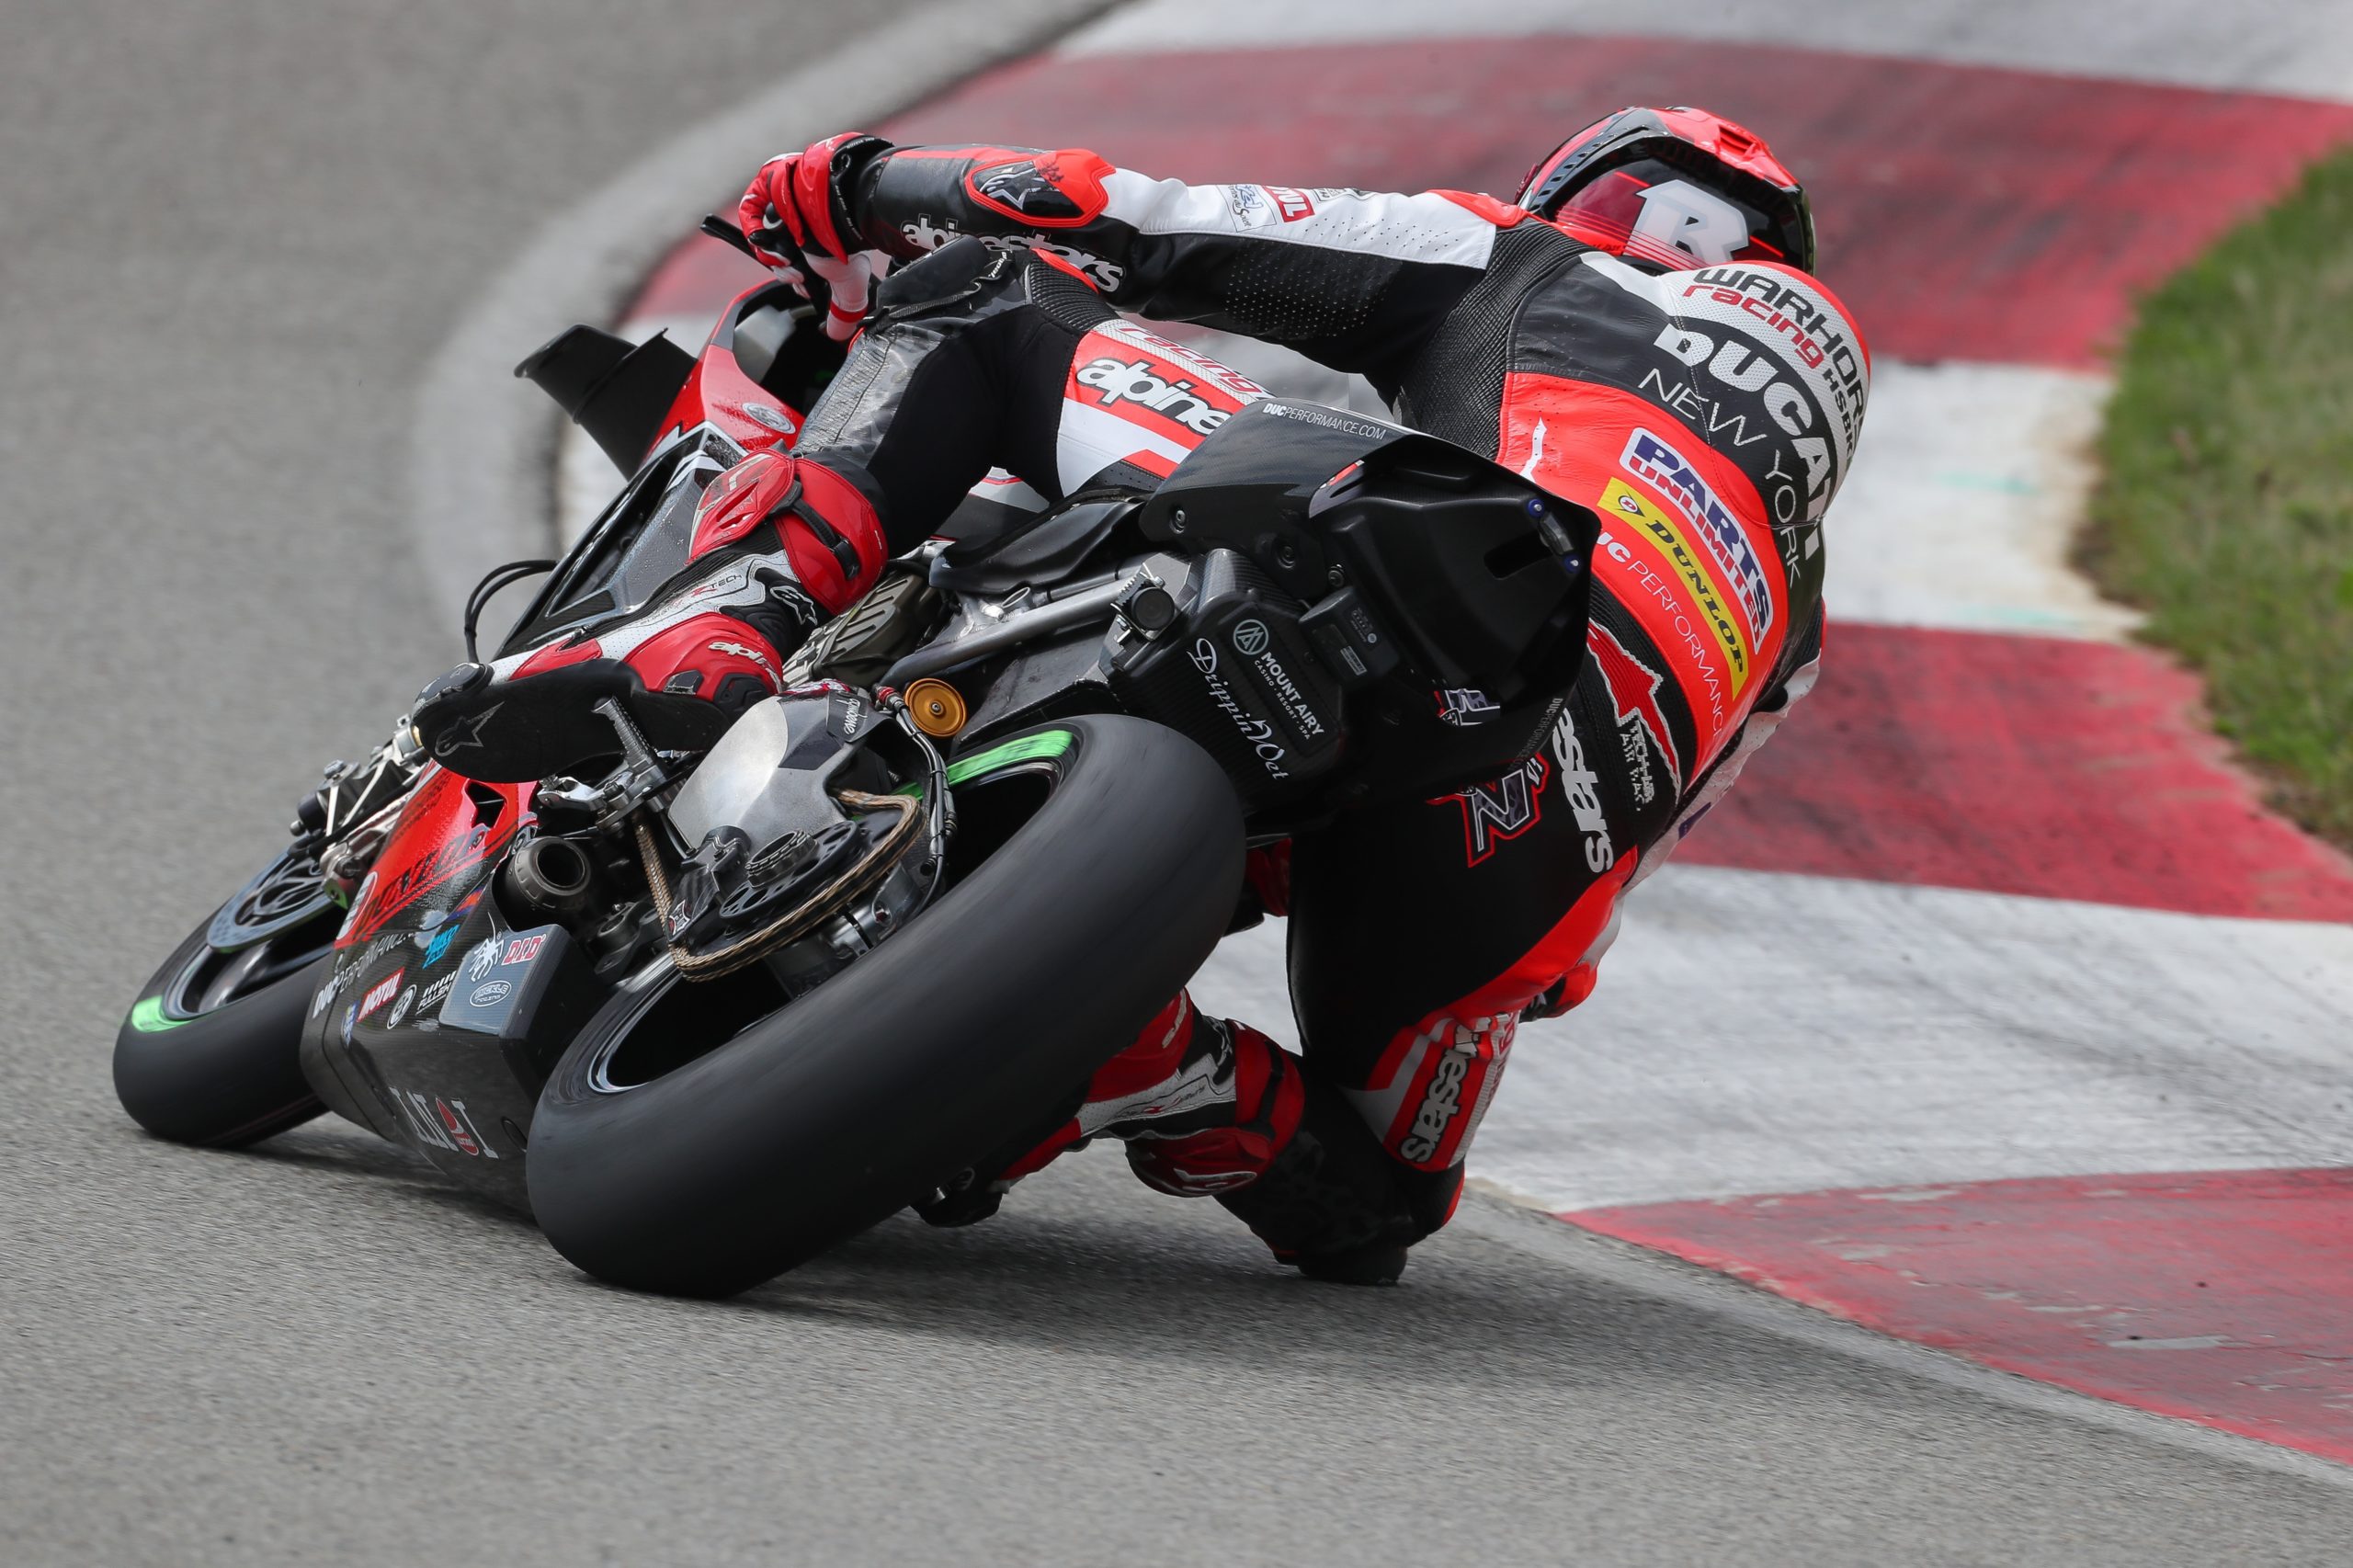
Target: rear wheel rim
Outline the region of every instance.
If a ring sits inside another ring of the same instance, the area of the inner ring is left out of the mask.
[[[790,1007],[792,1000],[780,998],[782,988],[757,965],[737,973],[773,985],[781,1004],[755,1011],[717,1040],[699,1040],[665,1018],[665,1004],[692,991],[714,997],[732,976],[710,982],[689,982],[681,977],[665,955],[623,985],[638,998],[589,1058],[585,1074],[589,1089],[599,1096],[621,1095],[653,1083],[728,1046],[745,1032]],[[1010,825],[980,845],[981,852],[960,867],[955,846],[949,852],[952,874],[942,881],[941,892],[977,869],[1041,810],[1063,775],[1059,760],[1068,748],[1066,732],[1046,732],[1061,744],[1047,743],[1044,737],[1022,737],[982,755],[983,762],[1001,757],[1001,764],[961,778],[951,770],[960,824],[957,845],[974,842],[964,835],[974,806],[987,800],[991,786],[1034,780],[1045,784]],[[663,1060],[668,1063],[659,1071],[641,1070]]]

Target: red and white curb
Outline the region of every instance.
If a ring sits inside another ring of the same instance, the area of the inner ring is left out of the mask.
[[[1584,1],[1467,0],[1444,10],[1392,0],[1154,0],[950,91],[881,129],[897,138],[1090,146],[1128,165],[1189,178],[1509,191],[1530,157],[1584,119],[1629,101],[1699,102],[1764,131],[1816,193],[1826,276],[1860,316],[1878,356],[1874,406],[1851,483],[1832,514],[1829,653],[1822,684],[1725,804],[1634,900],[1596,997],[1570,1017],[1524,1029],[1472,1163],[1481,1183],[1575,1223],[1700,1262],[1867,1324],[2063,1385],[2353,1461],[2353,1184],[2332,1168],[2353,1159],[2353,865],[2270,814],[2201,720],[2195,680],[2127,637],[2134,620],[2067,567],[2111,351],[2133,301],[2353,129],[2353,12],[2310,3],[1903,6],[1757,1],[1723,17],[1632,13]],[[692,343],[748,265],[707,241],[673,254],[631,314]],[[1288,1013],[1279,929],[1230,941],[1199,983],[1202,1005],[1279,1028]],[[1344,394],[1336,377],[1248,349],[1242,368],[1305,396]]]

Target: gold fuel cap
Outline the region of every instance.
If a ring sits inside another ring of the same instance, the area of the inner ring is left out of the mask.
[[[954,687],[936,678],[926,677],[911,683],[901,695],[917,729],[937,739],[953,736],[963,728],[969,716],[966,702]]]

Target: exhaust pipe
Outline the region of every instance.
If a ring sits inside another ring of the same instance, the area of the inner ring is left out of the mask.
[[[596,902],[597,872],[586,854],[572,841],[558,837],[539,837],[523,846],[510,856],[501,872],[501,894],[518,912],[527,911],[551,921],[567,923],[587,913]]]

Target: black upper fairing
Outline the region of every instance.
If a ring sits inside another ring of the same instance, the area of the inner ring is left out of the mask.
[[[700,437],[674,443],[644,466],[565,557],[501,645],[501,657],[535,646],[563,631],[589,631],[625,619],[649,606],[688,568],[698,505],[709,478],[742,456],[741,450],[717,432],[705,430]]]
[[[1507,705],[1528,692],[1565,690],[1583,660],[1591,552],[1599,531],[1598,518],[1470,449],[1367,416],[1307,403],[1266,398],[1244,409],[1201,443],[1144,505],[1137,524],[1146,540],[1191,551],[1217,545],[1242,552],[1282,588],[1313,605],[1347,585],[1361,591],[1375,619],[1395,632],[1411,676],[1427,688],[1477,687]]]

